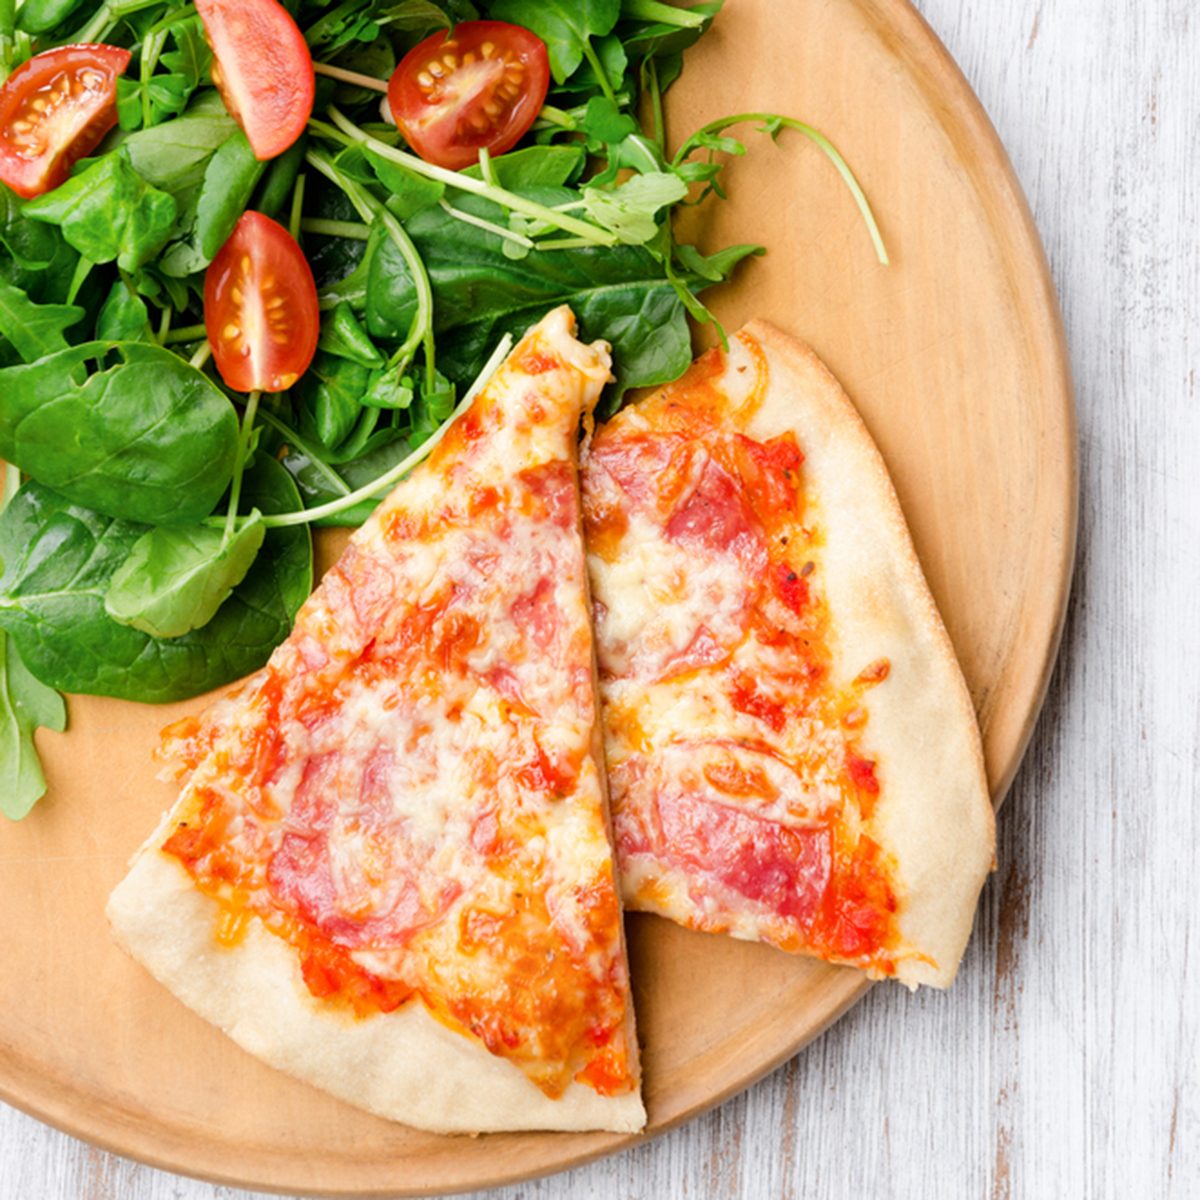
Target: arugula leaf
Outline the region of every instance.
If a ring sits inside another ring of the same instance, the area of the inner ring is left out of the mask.
[[[109,618],[103,601],[114,575],[148,527],[111,518],[74,504],[40,484],[26,483],[0,518],[0,625],[18,645],[25,664],[44,684],[64,690],[158,703],[187,698],[232,681],[260,667],[277,644],[285,638],[312,585],[311,537],[304,526],[268,530],[263,550],[248,573],[208,624],[175,639],[159,639]],[[295,511],[301,500],[287,472],[271,458],[261,454],[244,479],[245,502],[265,513]]]
[[[194,89],[207,81],[212,61],[212,53],[207,41],[200,16],[196,14],[186,19],[174,21],[169,28],[175,48],[164,52],[160,60],[171,74],[184,77]]]
[[[11,641],[0,632],[0,813],[11,820],[20,820],[26,816],[46,792],[46,782],[34,741],[34,733],[38,726],[60,732],[66,729],[66,712],[64,700],[57,692],[41,683],[28,671]]]
[[[238,422],[228,398],[202,373],[160,346],[133,342],[89,342],[30,363],[0,370],[0,456],[74,501],[116,516],[155,523],[193,523],[209,514],[230,481],[238,442]],[[98,369],[87,376],[86,363],[97,362]],[[112,354],[119,361],[105,365]]]
[[[590,186],[583,189],[584,208],[593,220],[616,233],[622,242],[631,245],[641,245],[651,240],[659,228],[658,215],[663,209],[677,202],[687,195],[688,187],[676,174],[661,172],[633,175],[621,186],[610,189]]]
[[[454,219],[438,207],[415,216],[406,227],[428,269],[434,292],[435,328],[439,336],[439,359],[452,379],[462,384],[474,378],[499,338],[506,332],[520,334],[558,303],[571,302],[585,338],[604,338],[612,343],[617,396],[630,387],[663,383],[677,378],[691,361],[691,345],[684,307],[657,259],[645,247],[624,245],[535,251],[517,262],[506,257],[500,236]],[[416,291],[400,253],[386,241],[371,259],[366,310],[368,331],[375,337],[403,336],[416,310]],[[493,221],[504,220],[498,205],[472,196],[458,200],[461,209]],[[571,189],[530,189],[527,194],[539,203],[554,205],[579,198]]]
[[[30,362],[69,347],[63,332],[78,322],[84,315],[83,309],[73,305],[37,305],[20,289],[0,281],[0,332],[10,340],[25,361]]]
[[[210,527],[153,528],[134,543],[129,555],[114,574],[105,595],[105,610],[113,620],[160,638],[175,638],[206,625],[249,571],[263,543],[266,531],[259,510],[253,510],[231,535]]]
[[[165,244],[174,226],[178,208],[174,198],[146,181],[131,164],[127,150],[121,148],[99,160],[52,191],[25,204],[25,216],[60,226],[66,241],[92,262],[107,262],[116,259],[122,270],[133,271],[154,257]]]
[[[612,31],[620,14],[620,0],[497,0],[490,8],[489,17],[522,25],[534,32],[546,43],[552,75],[557,83],[562,84],[575,72],[586,55],[594,55],[591,38],[604,36]]]

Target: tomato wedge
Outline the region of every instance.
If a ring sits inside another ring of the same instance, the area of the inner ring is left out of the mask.
[[[426,38],[405,55],[389,81],[388,100],[393,117],[412,149],[426,161],[454,170],[476,163],[481,147],[496,156],[512,148],[533,123],[544,102],[549,83],[549,65],[546,44],[531,31],[504,21],[467,21]]]
[[[74,162],[90,153],[116,122],[116,81],[128,66],[132,54],[127,49],[101,44],[81,44],[59,47],[35,56],[16,69],[0,89],[0,179],[22,198],[32,198],[53,189],[66,179]]]
[[[300,247],[284,227],[256,211],[246,211],[206,272],[204,302],[205,326],[217,368],[226,384],[235,391],[281,391],[290,388],[311,365],[319,334],[318,298],[312,271]]]
[[[315,82],[311,53],[297,24],[277,0],[196,0],[196,5],[215,58],[211,74],[230,114],[239,122],[258,160],[272,159],[290,147],[302,133],[313,111]]]

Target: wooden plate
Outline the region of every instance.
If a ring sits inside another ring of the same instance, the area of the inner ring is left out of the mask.
[[[729,328],[759,314],[811,341],[856,399],[893,472],[925,568],[960,656],[980,714],[994,794],[1000,798],[1013,776],[1042,698],[1057,641],[1072,565],[1076,489],[1071,391],[1058,312],[1038,239],[1002,148],[974,96],[941,45],[904,0],[731,0],[670,95],[669,122],[677,135],[721,114],[762,108],[801,115],[826,131],[846,154],[876,205],[894,265],[879,267],[846,192],[815,148],[791,134],[776,143],[747,131],[752,151],[729,172],[732,200],[703,213],[707,244],[754,240],[771,248],[713,302]],[[72,699],[70,733],[40,736],[52,794],[26,823],[0,826],[0,909],[5,915],[5,964],[0,976],[0,1096],[75,1134],[162,1167],[250,1187],[352,1195],[428,1193],[485,1186],[560,1169],[636,1141],[609,1135],[506,1135],[472,1139],[435,1137],[369,1117],[264,1067],[189,1012],[113,946],[101,914],[105,897],[171,797],[147,760],[158,728],[184,710]],[[633,917],[629,929],[652,1135],[726,1098],[789,1057],[864,993],[858,974],[792,959],[772,950],[686,932],[654,918]]]

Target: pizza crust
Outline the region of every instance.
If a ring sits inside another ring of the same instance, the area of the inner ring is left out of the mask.
[[[898,961],[896,975],[904,984],[946,987],[953,979],[972,927],[979,891],[994,862],[994,820],[975,712],[953,648],[923,574],[887,468],[864,423],[840,385],[812,350],[766,322],[755,320],[743,329],[765,353],[768,382],[760,402],[742,421],[747,435],[764,440],[791,430],[804,452],[810,499],[823,533],[823,575],[834,631],[834,686],[848,685],[865,666],[884,656],[891,661],[890,675],[863,697],[870,715],[862,739],[864,752],[876,758],[882,793],[873,818],[879,842],[898,863],[901,937],[917,954]],[[732,339],[728,376],[752,377],[749,351]]]
[[[512,1060],[491,1054],[482,1042],[439,1021],[415,997],[393,1011],[360,1018],[313,996],[304,982],[296,949],[252,916],[234,945],[224,945],[215,936],[224,916],[220,903],[201,892],[180,860],[162,851],[164,841],[191,810],[192,791],[185,781],[181,797],[133,858],[129,873],[112,894],[106,911],[117,941],[181,1001],[262,1061],[380,1116],[439,1133],[527,1130],[605,1130],[634,1133],[645,1125],[645,1109],[635,1083],[639,1079],[638,1049],[631,1001],[625,1015],[630,1070],[636,1086],[630,1093],[606,1098],[588,1086],[573,1081],[559,1098],[551,1099]],[[508,387],[512,359],[535,345],[547,347],[583,376],[588,412],[608,375],[608,351],[604,342],[588,347],[574,340],[574,315],[563,305],[529,331],[489,386]],[[597,703],[590,737],[601,806],[607,820]],[[379,519],[373,518],[351,540],[360,545],[375,534]],[[413,474],[403,485],[406,501],[428,482]],[[215,717],[218,722],[237,722],[237,708]],[[622,931],[618,929],[621,962],[625,962]]]
[[[508,1130],[607,1130],[632,1133],[644,1127],[645,1111],[637,1092],[607,1098],[576,1082],[557,1100],[549,1099],[516,1066],[435,1020],[420,1002],[411,1002],[392,1012],[359,1019],[320,1003],[305,988],[294,949],[252,917],[241,940],[227,948],[213,937],[222,911],[216,902],[198,891],[179,861],[159,851],[153,839],[137,855],[127,876],[111,895],[106,911],[118,942],[186,1005],[215,1025],[246,1050],[275,1067],[383,1117],[442,1134]]]

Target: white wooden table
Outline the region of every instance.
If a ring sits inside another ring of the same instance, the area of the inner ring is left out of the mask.
[[[985,892],[974,939],[956,987],[946,996],[879,987],[831,1031],[766,1081],[706,1117],[634,1152],[551,1179],[490,1194],[498,1198],[825,1198],[1200,1197],[1200,932],[1195,875],[1200,867],[1200,107],[1200,6],[1189,0],[922,0],[921,9],[963,67],[996,124],[1028,193],[1062,298],[1078,391],[1083,494],[1077,577],[1061,658],[1043,718],[1000,822],[999,869]],[[95,1150],[0,1105],[0,1200],[241,1200],[247,1194],[170,1176]]]

